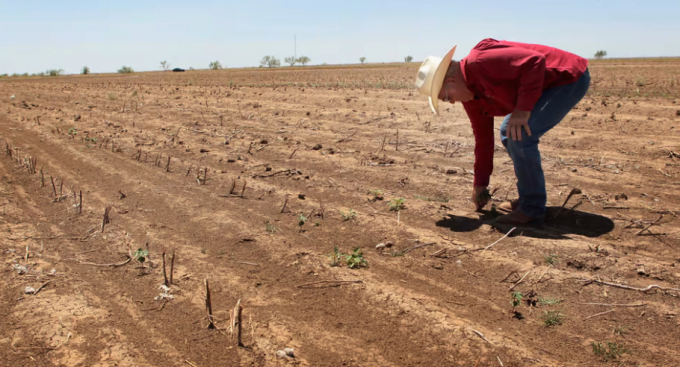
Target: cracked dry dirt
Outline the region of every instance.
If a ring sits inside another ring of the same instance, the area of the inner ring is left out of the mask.
[[[548,220],[542,228],[519,228],[487,251],[476,251],[500,239],[511,228],[493,227],[493,212],[475,213],[470,200],[474,142],[468,121],[460,105],[448,106],[439,120],[430,116],[426,102],[407,87],[416,68],[409,66],[204,71],[0,80],[0,136],[4,151],[0,160],[0,253],[4,265],[0,282],[0,361],[7,366],[279,366],[500,366],[575,366],[680,366],[677,291],[655,289],[647,293],[580,281],[586,279],[638,287],[680,288],[677,217],[680,146],[677,60],[658,62],[592,63],[593,89],[565,120],[543,138],[542,147],[552,217],[572,188],[581,188],[556,220]],[[243,349],[226,330],[207,330],[203,283],[206,278],[211,282],[213,314],[218,328],[227,329],[231,310],[240,298],[243,306]],[[514,177],[508,155],[499,147],[495,154],[494,205],[514,196]],[[177,252],[171,301],[156,301],[162,282],[161,253]],[[334,246],[347,253],[360,246],[369,267],[357,269],[329,265]],[[119,263],[127,259],[128,248],[149,248],[150,256],[143,269],[135,260],[118,267],[87,265]],[[592,343],[619,344],[628,351],[608,361],[593,352]],[[513,315],[510,287],[525,276],[514,288],[525,296]],[[404,197],[405,209],[390,212],[388,201]],[[546,327],[545,316],[559,312],[562,324]],[[295,358],[278,359],[275,351],[294,347]],[[102,215],[111,204],[110,222],[101,233]],[[49,281],[36,295],[24,293],[25,286],[39,287]],[[378,250],[375,245],[387,242],[394,246]],[[75,194],[82,191],[82,212]],[[350,208],[357,216],[344,221]],[[636,234],[662,216],[655,226]],[[374,200],[379,189],[384,200]]]

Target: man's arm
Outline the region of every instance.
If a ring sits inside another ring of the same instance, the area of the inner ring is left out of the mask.
[[[488,186],[493,169],[494,141],[494,130],[493,117],[483,114],[477,104],[474,102],[462,103],[470,120],[475,138],[475,145],[474,182],[474,186],[479,186],[484,187]]]

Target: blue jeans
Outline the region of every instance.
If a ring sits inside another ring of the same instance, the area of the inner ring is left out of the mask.
[[[590,84],[590,75],[588,70],[575,82],[569,84],[545,90],[532,111],[528,123],[532,135],[528,136],[522,128],[522,141],[514,141],[507,136],[507,125],[511,115],[506,116],[500,130],[501,141],[513,161],[519,196],[519,208],[524,214],[537,219],[545,218],[547,196],[546,192],[544,175],[541,164],[541,157],[538,147],[539,139],[548,131],[558,124],[586,94]]]

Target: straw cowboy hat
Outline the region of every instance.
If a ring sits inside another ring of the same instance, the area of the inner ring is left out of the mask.
[[[443,59],[435,56],[430,56],[424,60],[418,72],[415,85],[419,93],[428,96],[431,109],[437,115],[439,115],[438,106],[438,96],[442,86],[447,71],[457,46],[454,46],[446,55]]]

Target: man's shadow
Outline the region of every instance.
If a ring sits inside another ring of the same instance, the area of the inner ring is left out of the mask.
[[[518,226],[511,236],[521,234],[527,237],[553,239],[569,239],[568,234],[575,234],[593,238],[601,236],[612,231],[615,225],[613,221],[606,217],[590,213],[573,210],[565,209],[556,217],[561,207],[547,207],[546,220],[526,225]],[[488,211],[478,211],[479,218],[473,218],[448,214],[448,217],[436,222],[436,226],[449,228],[454,232],[469,232],[477,230],[484,224],[488,224],[503,232],[508,232],[514,225],[496,223],[494,213]]]

